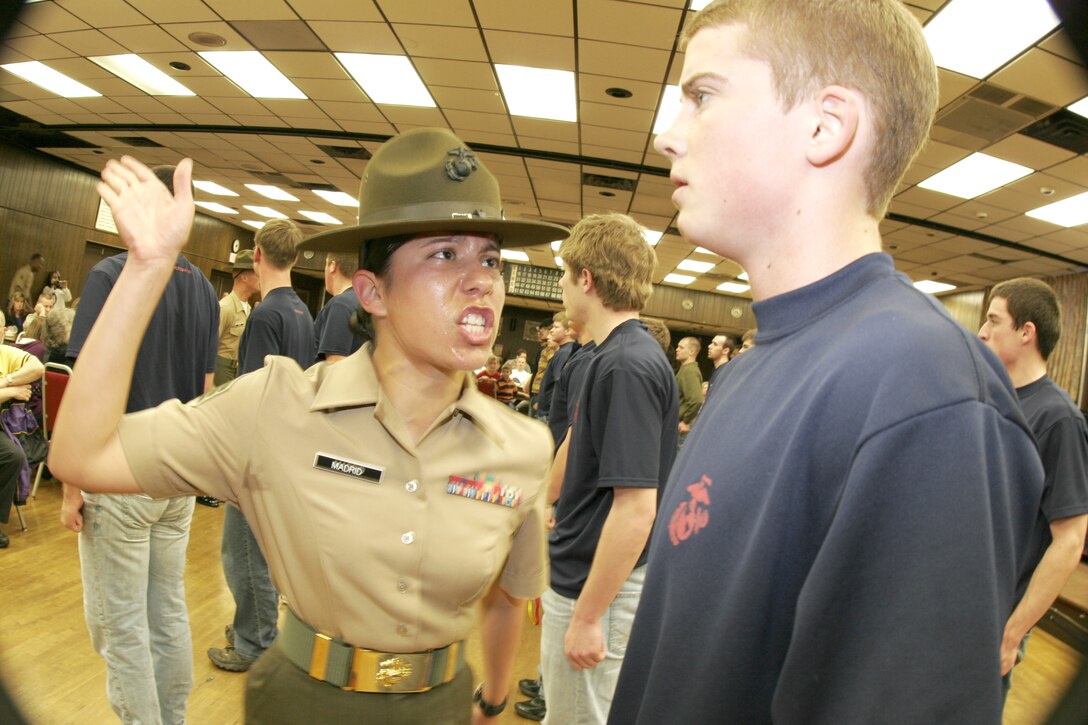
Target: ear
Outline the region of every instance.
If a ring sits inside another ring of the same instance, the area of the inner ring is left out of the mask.
[[[1026,321],[1018,331],[1021,338],[1022,343],[1037,346],[1037,329],[1033,321]]]
[[[579,274],[577,282],[583,289],[586,294],[590,294],[595,288],[595,281],[593,278],[592,274],[588,268],[583,268]]]
[[[864,103],[863,99],[857,92],[841,86],[833,85],[824,88],[818,92],[813,102],[815,111],[815,125],[808,148],[807,157],[810,163],[819,167],[825,166],[844,156],[855,142],[859,130],[860,118]]]
[[[381,283],[373,272],[361,269],[355,272],[352,279],[352,286],[360,301],[361,306],[374,318],[383,318],[387,316],[383,295],[383,289]]]

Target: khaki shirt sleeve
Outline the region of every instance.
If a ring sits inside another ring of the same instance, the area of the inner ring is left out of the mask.
[[[269,367],[243,376],[186,404],[174,399],[154,408],[123,416],[118,430],[123,450],[135,478],[143,491],[154,498],[164,498],[182,495],[206,494],[222,500],[238,502],[237,488],[244,483],[252,439],[251,430],[272,374]]]
[[[498,580],[501,587],[512,597],[530,599],[538,597],[548,585],[549,563],[547,551],[547,516],[546,495],[551,447],[549,434],[545,430],[543,438],[548,440],[540,445],[547,452],[543,459],[540,474],[541,485],[532,501],[528,513],[515,534],[507,560]]]

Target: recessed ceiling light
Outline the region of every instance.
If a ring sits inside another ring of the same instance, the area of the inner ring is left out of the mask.
[[[494,64],[509,111],[512,115],[571,122],[577,121],[577,103],[574,74],[569,71],[500,64]]]
[[[265,221],[245,220],[244,219],[243,223],[256,229],[261,229],[266,223]]]
[[[299,214],[300,214],[314,221],[321,223],[333,225],[341,225],[343,222],[329,214],[322,212],[299,210]]]
[[[90,60],[150,95],[155,96],[194,96],[195,93],[136,54],[122,54],[118,55],[88,57]]]
[[[1068,106],[1068,110],[1088,118],[1088,97],[1086,97]]]
[[[193,181],[193,186],[205,192],[217,195],[235,197],[239,196],[237,193],[214,182],[208,181]]]
[[[268,207],[248,205],[244,205],[244,208],[265,217],[272,218],[280,218],[287,219],[287,215]]]
[[[297,202],[298,198],[287,192],[273,185],[249,184],[245,184],[245,187],[262,195],[268,198],[275,200]]]
[[[985,78],[1057,27],[1060,22],[1046,0],[951,0],[927,23],[924,33],[936,63],[940,67],[979,79]]]
[[[618,87],[610,87],[605,90],[605,93],[609,96],[614,98],[625,99],[632,97],[632,92],[626,88]]]
[[[501,257],[506,260],[522,262],[529,262],[529,257],[526,252],[519,250],[512,250],[502,249],[500,252]]]
[[[667,85],[661,99],[652,133],[658,135],[667,131],[674,121],[680,110],[682,97],[681,90],[678,85]]]
[[[715,267],[715,263],[709,262],[704,262],[690,259],[686,259],[677,264],[677,269],[699,273],[704,273]]]
[[[716,287],[716,290],[733,293],[741,293],[749,291],[750,287],[749,285],[731,281],[729,282],[724,282]]]
[[[695,281],[696,278],[692,276],[673,273],[665,275],[663,282],[681,285],[688,285]]]
[[[202,51],[197,54],[253,97],[273,99],[306,99],[306,95],[258,51]]]
[[[357,53],[335,53],[335,55],[374,103],[420,107],[436,107],[434,100],[407,56]]]
[[[919,183],[919,187],[967,199],[973,198],[1002,186],[1032,173],[1033,169],[981,153],[975,153]]]
[[[927,294],[935,294],[955,289],[956,285],[939,282],[932,280],[921,280],[913,283],[914,287]]]
[[[345,192],[338,191],[314,190],[314,193],[329,202],[337,205],[349,207],[358,207],[358,200]]]
[[[643,229],[642,233],[647,242],[652,246],[656,246],[663,235],[663,232],[656,231],[647,229]]]
[[[1088,223],[1088,191],[1075,196],[1026,212],[1026,216],[1046,221],[1060,226],[1071,227]]]
[[[77,81],[37,61],[30,61],[0,65],[4,69],[50,92],[66,98],[101,97],[100,93]]]
[[[231,208],[216,202],[196,201],[195,205],[214,212],[226,214],[237,214],[238,212]]]

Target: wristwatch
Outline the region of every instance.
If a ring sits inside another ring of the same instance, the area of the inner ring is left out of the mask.
[[[482,682],[473,693],[473,703],[477,705],[486,717],[493,717],[498,715],[505,710],[509,699],[505,698],[500,704],[496,705],[484,701],[482,696],[484,684]]]

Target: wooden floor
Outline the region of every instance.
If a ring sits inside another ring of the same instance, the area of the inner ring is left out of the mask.
[[[0,551],[0,579],[4,593],[0,614],[0,674],[32,724],[38,725],[95,724],[117,722],[105,697],[105,665],[91,648],[84,624],[76,536],[59,525],[59,484],[43,482],[38,498],[23,509],[30,531],[20,532],[15,516],[2,530],[12,539],[10,549]],[[186,576],[195,665],[195,684],[189,703],[188,722],[194,725],[228,725],[241,722],[244,674],[225,673],[211,666],[203,652],[210,646],[223,646],[222,631],[233,611],[233,603],[222,575],[219,554],[223,510],[197,506],[193,521]],[[1026,661],[1015,671],[1015,682],[1005,711],[1005,725],[1032,725],[1043,722],[1079,665],[1080,657],[1070,648],[1039,630],[1030,639]],[[525,627],[512,684],[522,677],[534,677],[538,654],[538,628]],[[481,659],[478,643],[470,641],[468,660],[479,673]],[[514,715],[512,707],[499,719],[501,723],[528,723]],[[511,702],[521,698],[512,689]]]

